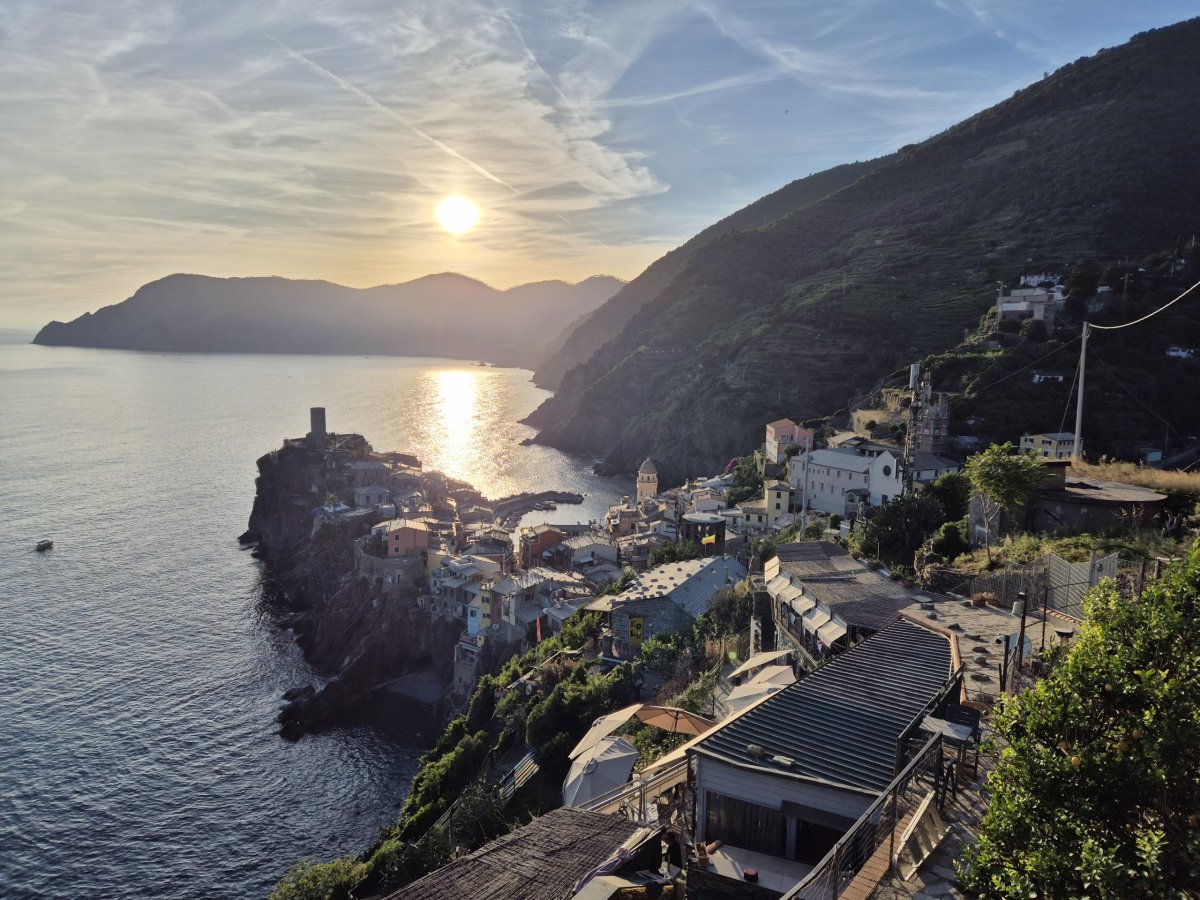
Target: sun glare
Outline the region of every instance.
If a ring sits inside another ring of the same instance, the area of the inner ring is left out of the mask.
[[[436,208],[436,217],[442,228],[453,235],[462,235],[473,229],[479,218],[479,210],[477,206],[466,198],[460,195],[453,195],[442,200]]]

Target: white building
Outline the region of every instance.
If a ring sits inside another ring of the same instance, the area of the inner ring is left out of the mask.
[[[807,455],[807,487],[805,483],[805,454],[796,455],[789,462],[789,482],[800,494],[802,504],[806,494],[808,509],[843,516],[854,514],[861,502],[872,507],[878,507],[902,493],[903,485],[899,461],[889,449],[872,456],[850,448],[816,450]]]
[[[1057,459],[1068,459],[1073,456],[1075,444],[1075,434],[1068,432],[1051,433],[1025,434],[1020,438],[1020,451],[1025,452],[1032,452],[1041,457]]]

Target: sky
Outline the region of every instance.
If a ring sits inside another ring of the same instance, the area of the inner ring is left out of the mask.
[[[705,0],[527,0],[103,0],[0,0],[0,327],[34,327],[123,300],[145,283],[175,272],[320,278],[355,286],[401,282],[436,271],[459,271],[499,287],[554,278],[576,281],[601,272],[626,279],[712,222],[797,178],[929,137],[1081,56],[1195,13],[1194,2],[1103,0]],[[476,228],[456,237],[437,225],[435,207],[451,194],[467,197],[480,211]]]

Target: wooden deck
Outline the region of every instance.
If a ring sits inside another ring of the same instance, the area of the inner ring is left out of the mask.
[[[882,842],[844,890],[839,895],[839,900],[867,900],[890,869],[889,855],[892,848],[893,840]],[[898,821],[893,832],[894,842],[898,845],[904,832],[912,821],[917,810],[914,808]]]

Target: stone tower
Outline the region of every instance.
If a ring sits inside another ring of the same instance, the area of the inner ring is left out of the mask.
[[[637,478],[637,501],[639,505],[645,500],[658,495],[658,480],[657,469],[648,457],[640,466]]]

